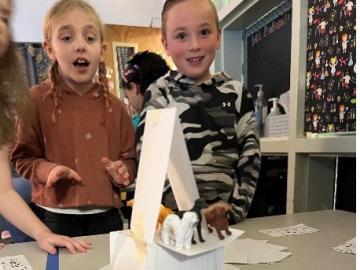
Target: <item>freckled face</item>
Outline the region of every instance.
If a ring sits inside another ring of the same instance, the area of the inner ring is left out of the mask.
[[[162,42],[166,52],[172,59],[179,72],[193,79],[198,83],[203,82],[211,77],[209,69],[215,57],[216,51],[220,45],[220,34],[217,28],[215,15],[213,10],[207,0],[187,0],[176,4],[169,9],[166,14],[165,26],[166,32]]]

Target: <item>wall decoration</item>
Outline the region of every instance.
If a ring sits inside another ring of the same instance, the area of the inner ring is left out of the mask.
[[[309,0],[308,9],[307,57],[305,105],[305,132],[318,133],[356,132],[356,29],[356,2],[349,0]]]
[[[122,78],[124,73],[124,69],[128,60],[130,60],[131,56],[138,52],[138,43],[134,43],[112,42],[113,52],[114,65],[115,73],[115,88],[116,94],[119,98],[123,99],[124,98],[124,94],[122,90],[121,79]]]
[[[47,76],[48,70],[51,64],[51,60],[47,56],[46,52],[42,47],[42,43],[16,43],[17,47],[22,59],[25,66],[26,75],[28,82],[29,86],[33,86],[33,85],[41,83]]]

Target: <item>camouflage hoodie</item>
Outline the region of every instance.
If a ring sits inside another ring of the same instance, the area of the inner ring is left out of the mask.
[[[258,134],[251,96],[242,86],[241,82],[230,79],[225,73],[215,74],[211,79],[199,85],[189,78],[175,71],[171,71],[151,85],[145,93],[144,100],[144,107],[140,118],[140,122],[136,133],[138,158],[140,151],[143,132],[145,115],[148,110],[172,107],[176,107],[179,115],[180,121],[200,195],[209,203],[221,200],[231,203],[235,210],[230,219],[230,223],[237,223],[243,220],[246,216],[255,192],[260,166],[260,154]],[[164,202],[168,207],[176,208],[170,187],[165,187]]]

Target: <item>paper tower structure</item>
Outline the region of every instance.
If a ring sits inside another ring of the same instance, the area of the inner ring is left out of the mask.
[[[194,269],[199,270],[222,270],[224,245],[237,237],[243,232],[238,230],[232,230],[232,235],[224,240],[218,240],[216,234],[205,234],[205,243],[194,244],[190,249],[176,250],[170,246],[165,246],[159,239],[156,227],[165,180],[167,175],[174,193],[177,205],[180,210],[188,210],[192,208],[195,201],[199,196],[183,135],[175,108],[147,111],[146,120],[138,172],[131,223],[131,230],[110,233],[110,258],[112,270],[121,270],[125,269],[138,270],[167,270],[171,269],[182,270]]]

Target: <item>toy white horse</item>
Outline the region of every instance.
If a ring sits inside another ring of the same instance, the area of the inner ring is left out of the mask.
[[[181,249],[185,248],[187,249],[191,248],[191,242],[194,232],[195,228],[199,221],[198,215],[195,212],[191,211],[189,212],[185,212],[181,220],[176,214],[171,214],[167,216],[163,224],[161,235],[162,241],[166,244],[171,244],[175,242],[175,249]]]

